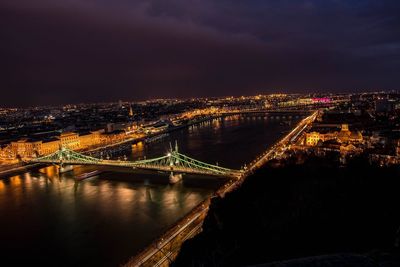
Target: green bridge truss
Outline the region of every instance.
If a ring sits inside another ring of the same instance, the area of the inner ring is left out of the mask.
[[[129,167],[135,169],[142,169],[163,171],[170,172],[170,171],[175,172],[221,176],[230,176],[234,177],[240,175],[241,171],[226,168],[206,163],[189,157],[183,154],[179,153],[177,144],[174,149],[171,149],[167,155],[155,158],[142,160],[132,161],[110,160],[105,160],[85,155],[63,147],[59,150],[51,154],[31,160],[30,163],[58,164],[56,165],[91,165]]]

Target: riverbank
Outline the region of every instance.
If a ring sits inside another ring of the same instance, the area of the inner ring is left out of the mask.
[[[201,231],[202,224],[207,214],[210,203],[210,199],[206,199],[198,205],[188,214],[180,220],[171,228],[142,251],[128,261],[124,266],[141,266],[145,267],[162,266],[169,266],[178,254],[182,243],[187,240],[193,237]]]
[[[20,163],[16,165],[18,166],[13,165],[12,167],[6,168],[4,170],[0,170],[0,179],[6,177],[13,175],[15,175],[19,173],[28,171],[35,168],[38,168],[45,165],[37,163],[35,164],[31,164],[25,165],[24,163]]]

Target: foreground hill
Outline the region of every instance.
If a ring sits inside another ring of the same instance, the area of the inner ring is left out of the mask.
[[[400,266],[398,242],[400,222],[400,173],[398,168],[383,169],[370,166],[363,160],[355,160],[346,167],[337,167],[329,161],[316,158],[311,158],[301,165],[290,164],[283,168],[274,168],[267,166],[248,178],[240,188],[223,199],[215,198],[212,203],[203,228],[203,232],[183,245],[181,252],[173,265],[178,266],[246,266],[250,265],[271,266]]]

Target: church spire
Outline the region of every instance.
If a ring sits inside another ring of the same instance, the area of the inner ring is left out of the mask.
[[[133,117],[133,110],[131,105],[130,104],[129,117]]]

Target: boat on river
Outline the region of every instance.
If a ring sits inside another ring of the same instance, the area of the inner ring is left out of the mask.
[[[145,139],[145,143],[151,143],[162,139],[170,135],[168,133],[164,133],[164,134],[157,135],[153,137],[150,137]]]
[[[96,171],[93,171],[81,174],[75,177],[75,179],[79,181],[90,178],[99,174],[103,172],[99,170],[94,170]]]

